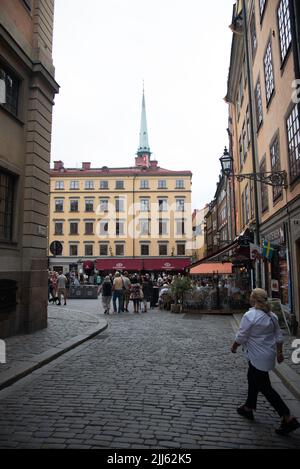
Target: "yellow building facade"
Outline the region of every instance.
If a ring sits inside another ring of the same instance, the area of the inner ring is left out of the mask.
[[[93,265],[99,271],[122,270],[136,270],[182,271],[190,262],[192,251],[192,225],[191,192],[192,175],[190,171],[173,171],[164,169],[158,166],[158,162],[151,159],[151,153],[148,143],[144,96],[143,99],[142,118],[140,144],[134,166],[125,168],[92,168],[89,162],[82,163],[82,169],[64,168],[63,162],[55,161],[51,174],[49,241],[49,246],[55,241],[59,241],[63,249],[61,255],[55,256],[49,251],[50,266],[57,270],[62,268],[66,271],[76,268],[76,263],[80,271]]]

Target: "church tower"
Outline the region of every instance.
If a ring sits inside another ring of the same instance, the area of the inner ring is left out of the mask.
[[[151,163],[150,162],[151,153],[149,145],[148,137],[147,122],[146,114],[145,95],[143,88],[142,106],[141,121],[140,138],[139,147],[137,152],[137,156],[135,160],[135,165],[137,166],[150,167]]]

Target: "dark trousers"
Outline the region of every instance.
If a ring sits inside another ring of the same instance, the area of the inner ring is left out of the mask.
[[[283,401],[279,395],[272,387],[269,376],[268,372],[263,371],[256,369],[249,361],[248,380],[248,396],[247,401],[245,405],[250,408],[254,410],[256,409],[258,393],[261,392],[272,406],[276,410],[280,417],[290,415],[290,411]]]

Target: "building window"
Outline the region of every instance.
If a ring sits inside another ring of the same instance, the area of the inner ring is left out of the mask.
[[[256,23],[255,13],[253,12],[251,19],[250,28],[251,39],[252,53],[252,57],[254,61],[254,59],[256,54],[258,42],[257,42]]]
[[[185,222],[182,218],[182,220],[176,220],[176,235],[183,236],[185,233]]]
[[[281,62],[283,63],[287,55],[291,45],[292,40],[291,23],[289,3],[289,0],[281,0],[278,10],[278,14],[279,36],[280,40]]]
[[[100,211],[103,212],[108,212],[108,206],[109,200],[107,199],[100,199]]]
[[[248,149],[251,143],[251,135],[250,118],[249,107],[247,107],[246,112],[246,122],[247,140],[247,147]]]
[[[176,211],[184,212],[185,208],[185,199],[176,199]]]
[[[279,140],[277,135],[276,137],[272,144],[270,148],[271,166],[271,171],[281,171],[280,159],[280,155]],[[280,186],[273,186],[273,201],[275,201],[282,193],[282,187]]]
[[[260,79],[258,79],[258,81],[256,85],[255,92],[256,108],[257,128],[259,129],[263,122],[263,108],[262,99],[261,86]]]
[[[56,235],[63,235],[63,222],[55,222],[55,226],[54,233]]]
[[[160,219],[159,222],[159,233],[160,237],[162,235],[167,235],[168,233],[168,222],[169,221]]]
[[[70,256],[77,256],[78,254],[78,246],[76,245],[71,245],[69,246],[70,250]]]
[[[99,225],[99,232],[100,236],[103,236],[108,235],[108,225],[109,227],[108,221],[106,221],[102,220]]]
[[[149,212],[150,210],[150,199],[140,199],[140,211],[143,212]]]
[[[184,180],[180,179],[178,180],[176,180],[176,189],[184,189]]]
[[[150,220],[140,220],[140,234],[143,235],[150,236]]]
[[[260,12],[261,19],[262,19],[265,11],[266,3],[267,0],[259,0],[259,4]]]
[[[55,212],[63,212],[64,210],[64,200],[62,199],[56,199],[55,202]]]
[[[269,104],[275,90],[274,75],[273,69],[272,50],[271,41],[269,41],[266,51],[264,59],[265,82],[266,92],[267,105]]]
[[[22,0],[23,2],[23,3],[28,10],[31,11],[32,7],[32,0]]]
[[[115,202],[116,210],[117,213],[122,212],[126,211],[125,210],[124,206],[125,202],[126,201],[122,198],[116,198]]]
[[[93,230],[94,224],[93,222],[85,222],[85,235],[91,235],[93,234]]]
[[[18,103],[19,93],[20,81],[14,74],[0,64],[0,84],[1,88],[5,88],[3,93],[5,97],[5,101],[2,105],[3,107],[16,116],[18,115]]]
[[[0,169],[0,240],[11,241],[13,236],[13,216],[15,185],[15,177],[5,172]]]
[[[243,166],[244,160],[243,145],[242,140],[242,135],[239,139],[239,152],[240,168],[244,167]]]
[[[124,181],[120,180],[118,180],[117,179],[115,188],[120,190],[121,188],[121,190],[124,189]]]
[[[70,235],[78,235],[78,222],[70,222]]]
[[[124,221],[117,220],[116,223],[116,236],[122,236],[124,235],[124,231],[125,227]]]
[[[288,138],[289,160],[289,165],[290,171],[291,181],[293,181],[300,176],[300,129],[299,122],[300,124],[299,118],[298,105],[295,105],[287,119],[287,132]]]
[[[168,211],[168,203],[167,199],[159,199],[158,202],[158,208],[159,212],[164,212]]]
[[[149,256],[150,252],[150,248],[149,244],[141,244],[141,255],[144,256]]]
[[[93,256],[93,245],[91,244],[85,244],[85,256]]]
[[[56,181],[55,185],[55,189],[58,190],[63,190],[64,188],[64,181]]]
[[[124,244],[117,244],[115,245],[116,251],[116,256],[124,256]]]
[[[94,181],[90,180],[86,180],[85,183],[85,189],[88,190],[93,190],[94,188]]]
[[[105,190],[109,189],[108,183],[109,182],[105,180],[101,180],[100,183],[100,189]]]
[[[158,189],[167,189],[167,184],[166,180],[158,180]]]
[[[79,182],[77,181],[70,181],[70,190],[79,190]]]
[[[94,200],[92,199],[85,199],[85,212],[93,212],[94,210]]]
[[[78,212],[78,202],[80,202],[76,199],[72,200],[71,198],[70,203],[70,212]]]
[[[184,256],[186,254],[185,245],[186,244],[179,244],[178,242],[177,247],[177,255],[180,256]]]
[[[108,244],[100,244],[100,250],[99,252],[100,256],[108,256]]]
[[[242,130],[243,144],[243,161],[245,161],[247,156],[247,152],[248,146],[247,137],[246,122],[244,122]]]
[[[149,189],[149,181],[147,180],[141,180],[140,185],[140,189]]]
[[[263,212],[267,211],[269,207],[268,196],[268,185],[266,184],[261,184],[261,188],[262,206],[262,210]],[[266,171],[266,158],[264,157],[260,165],[260,171],[261,173],[265,173]]]
[[[159,256],[167,256],[168,254],[168,245],[166,244],[159,244]]]

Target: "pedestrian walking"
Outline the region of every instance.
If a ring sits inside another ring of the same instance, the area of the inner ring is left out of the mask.
[[[252,308],[243,316],[238,333],[231,348],[232,353],[236,353],[239,346],[243,346],[249,365],[248,374],[248,397],[245,404],[237,408],[238,413],[249,420],[254,420],[254,416],[253,411],[256,411],[258,395],[260,391],[277,412],[281,418],[281,425],[275,430],[278,435],[286,435],[300,427],[300,425],[296,418],[291,415],[289,409],[278,394],[272,387],[269,376],[269,372],[275,368],[276,362],[276,358],[279,364],[283,362],[283,339],[277,316],[271,311],[268,302],[268,296],[265,290],[257,288],[253,290],[250,297],[250,301]]]
[[[117,300],[118,302],[118,313],[121,313],[123,309],[123,291],[124,285],[123,280],[119,272],[116,272],[115,275],[113,282],[113,304],[114,312],[117,313]]]
[[[61,298],[62,294],[64,298],[64,305],[66,305],[67,292],[66,288],[67,284],[67,278],[63,273],[61,270],[57,279],[58,295],[59,303],[57,304],[61,305]]]
[[[133,300],[134,308],[134,313],[139,313],[139,309],[141,298],[141,286],[138,280],[137,276],[134,276],[131,281],[131,299]]]
[[[100,288],[101,288],[102,296],[102,303],[104,310],[104,314],[109,314],[112,295],[112,284],[109,276],[106,276]]]
[[[130,299],[130,297],[131,281],[130,281],[128,272],[126,271],[125,271],[123,276],[122,277],[124,287],[123,288],[124,307],[124,311],[129,312],[128,308]]]

